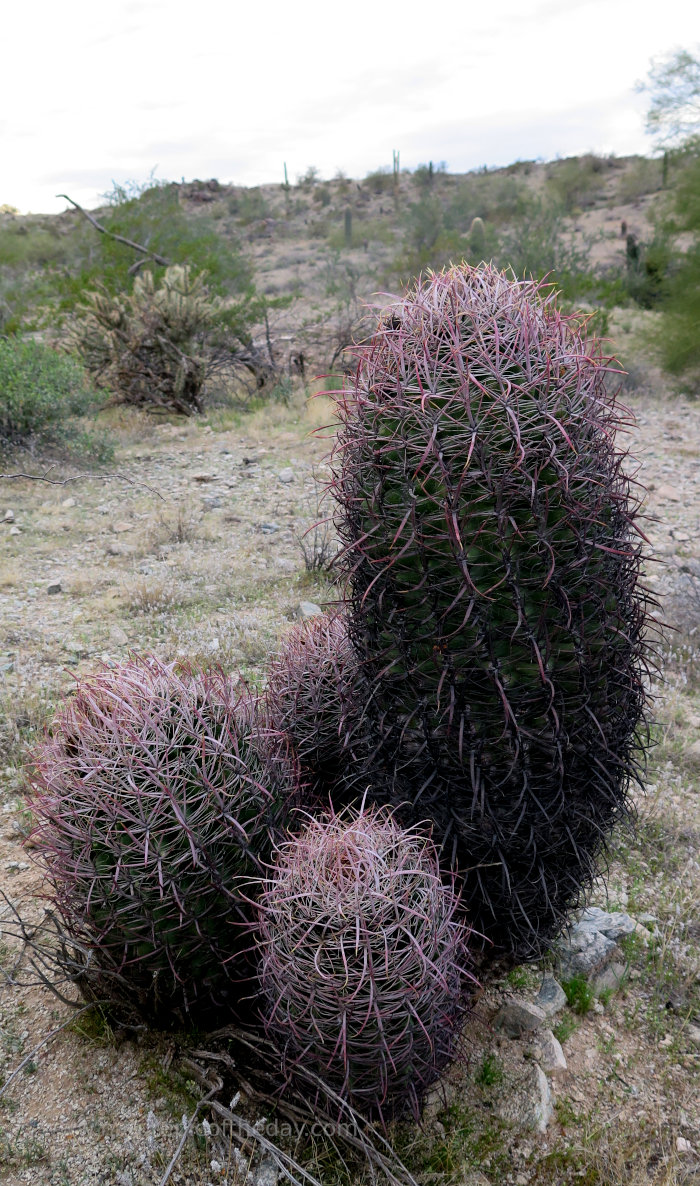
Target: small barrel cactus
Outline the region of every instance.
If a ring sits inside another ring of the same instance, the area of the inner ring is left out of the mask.
[[[375,809],[311,820],[303,834],[279,847],[273,871],[258,902],[263,953],[261,978],[267,1003],[266,1027],[284,1053],[288,1070],[299,1060],[358,1109],[386,1117],[409,1104],[416,1112],[422,1093],[453,1053],[467,999],[468,930],[457,917],[458,902],[453,888],[441,880],[436,850],[428,838],[400,827],[388,811]]]
[[[626,814],[630,782],[639,778],[645,745],[651,600],[640,579],[644,549],[637,521],[641,501],[615,433],[626,421],[605,383],[614,365],[586,335],[579,318],[562,316],[550,291],[534,282],[520,282],[488,265],[462,266],[429,277],[383,313],[378,328],[360,354],[356,377],[339,402],[342,425],[334,460],[334,487],[348,582],[349,634],[369,690],[362,712],[373,762],[367,772],[373,798],[395,805],[407,824],[430,818],[446,859],[457,866],[472,926],[492,939],[492,950],[521,960],[540,956],[593,877],[610,827]]]
[[[36,822],[31,841],[45,868],[50,891],[67,936],[90,953],[89,992],[109,996],[125,985],[130,1000],[146,1015],[165,1022],[219,1007],[235,1008],[243,980],[253,975],[245,950],[250,946],[249,885],[270,853],[270,826],[291,796],[294,781],[291,766],[285,786],[283,763],[268,760],[272,742],[260,733],[254,705],[223,672],[179,671],[152,658],[133,656],[118,667],[106,667],[80,683],[60,711],[48,735],[33,756],[33,775],[29,801]]]
[[[357,668],[354,652],[348,639],[345,619],[339,612],[332,612],[311,619],[295,627],[285,639],[282,651],[271,663],[265,700],[267,715],[272,730],[289,737],[299,763],[301,781],[312,796],[327,800],[330,795],[337,796],[341,785],[346,781],[346,765],[350,758],[344,751],[349,737],[355,732],[357,715],[355,689]]]

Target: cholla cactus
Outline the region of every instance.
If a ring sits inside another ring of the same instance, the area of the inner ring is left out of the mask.
[[[252,976],[246,950],[250,945],[249,883],[270,851],[270,828],[293,792],[293,775],[285,777],[282,762],[269,763],[271,741],[260,734],[253,705],[222,672],[177,671],[153,658],[131,657],[117,668],[105,668],[78,684],[74,695],[64,703],[49,734],[35,752],[30,804],[36,823],[31,842],[45,869],[49,890],[68,936],[89,953],[89,991],[109,996],[123,990],[144,1014],[166,1021],[215,1008],[236,1008],[242,981]]]
[[[467,930],[457,917],[457,899],[452,888],[441,881],[436,851],[427,837],[401,828],[388,811],[365,811],[310,821],[304,833],[278,849],[274,869],[259,900],[260,929],[263,942],[262,985],[268,1004],[266,1026],[283,1051],[289,1070],[298,1059],[359,1109],[386,1116],[408,1104],[417,1110],[421,1094],[453,1054],[466,999]]]
[[[626,419],[605,387],[612,365],[574,317],[562,316],[550,291],[487,266],[462,266],[428,277],[386,310],[339,405],[342,426],[334,461],[334,488],[349,587],[349,633],[369,689],[363,715],[373,759],[366,773],[374,798],[396,805],[406,823],[429,817],[446,859],[457,864],[472,925],[517,960],[539,956],[598,870],[598,860],[611,827],[626,814],[630,781],[639,778],[646,738],[650,599],[640,579],[644,551],[637,522],[641,502],[615,435]]]
[[[285,639],[282,652],[272,661],[265,700],[268,719],[274,731],[289,735],[299,762],[301,779],[312,795],[328,800],[328,796],[340,797],[341,786],[349,781],[346,767],[351,758],[345,747],[357,724],[357,663],[348,638],[345,618],[339,613],[333,612],[318,616],[294,628]]]
[[[112,389],[117,399],[127,403],[167,408],[186,415],[202,410],[202,393],[210,363],[206,356],[206,339],[221,313],[221,301],[208,292],[203,273],[196,274],[187,266],[174,265],[167,268],[158,286],[149,270],[136,277],[131,294],[111,295],[103,288],[87,294],[73,332],[74,343],[97,382]]]

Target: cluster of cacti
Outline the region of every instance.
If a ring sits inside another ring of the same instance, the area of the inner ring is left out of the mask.
[[[256,724],[254,706],[222,672],[181,672],[152,658],[132,658],[119,667],[103,669],[77,685],[35,756],[30,805],[37,823],[31,841],[45,863],[53,897],[67,933],[90,950],[92,984],[110,996],[110,980],[127,984],[142,1013],[163,1018],[235,1005],[244,988],[250,994],[250,909],[247,901],[250,879],[260,874],[271,849],[271,829],[294,795],[293,767],[269,762],[271,744]]]
[[[605,389],[610,365],[576,320],[559,314],[553,297],[534,282],[519,282],[489,266],[464,266],[428,278],[386,311],[339,406],[342,425],[334,461],[338,530],[345,543],[349,633],[363,676],[363,726],[371,759],[361,777],[375,799],[395,804],[405,822],[431,820],[447,864],[457,866],[472,926],[519,959],[540,955],[593,876],[608,830],[625,814],[630,780],[637,777],[644,740],[646,639],[650,603],[639,579],[643,545],[634,524],[640,503],[614,436],[623,416]]]
[[[359,1109],[386,1116],[410,1100],[415,1110],[423,1092],[453,1053],[463,1015],[468,931],[458,917],[455,891],[441,880],[437,851],[427,837],[400,828],[389,812],[375,810],[311,820],[302,835],[279,847],[272,873],[258,902],[263,946],[261,980],[268,1001],[267,1028],[281,1046],[289,1071],[299,1060]]]
[[[356,377],[339,399],[341,427],[332,467],[346,589],[344,608],[295,628],[271,666],[266,694],[254,701],[221,673],[196,674],[137,657],[80,683],[36,756],[31,805],[38,821],[34,835],[65,929],[88,949],[98,981],[119,974],[146,1013],[164,1016],[239,1004],[241,981],[259,961],[266,1024],[291,1072],[300,1060],[357,1107],[387,1116],[420,1096],[454,1049],[467,989],[467,924],[487,938],[491,951],[522,959],[540,955],[593,878],[610,829],[627,811],[628,792],[644,753],[650,598],[640,582],[639,499],[614,436],[625,417],[605,388],[612,364],[539,285],[467,265],[430,277],[385,311],[374,335],[360,351]],[[380,807],[307,820],[289,810],[302,796],[311,812],[368,798]]]

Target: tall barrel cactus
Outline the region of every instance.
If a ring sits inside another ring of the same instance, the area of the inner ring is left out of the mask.
[[[630,782],[639,778],[646,737],[646,673],[650,600],[640,581],[642,545],[636,524],[640,502],[615,436],[625,417],[606,388],[612,366],[578,321],[558,313],[554,296],[536,282],[520,282],[488,265],[462,266],[429,277],[386,311],[360,358],[355,380],[340,400],[341,431],[334,458],[334,487],[348,579],[349,633],[368,689],[362,722],[370,734],[371,769],[359,774],[378,800],[395,804],[408,823],[429,819],[446,858],[458,867],[472,924],[490,939],[494,950],[522,959],[538,957],[593,877],[610,827],[626,815]]]

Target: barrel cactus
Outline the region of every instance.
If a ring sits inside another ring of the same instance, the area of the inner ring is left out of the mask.
[[[442,882],[436,850],[427,837],[401,828],[388,810],[363,810],[311,820],[302,834],[278,848],[273,870],[258,901],[262,947],[262,987],[267,1003],[266,1028],[282,1050],[288,1071],[299,1060],[359,1110],[387,1117],[409,1104],[416,1112],[422,1093],[453,1053],[468,994],[468,931],[457,915],[457,898],[452,887]]]
[[[551,291],[536,282],[520,282],[488,265],[462,266],[429,276],[384,312],[374,335],[361,350],[355,379],[338,401],[342,425],[334,459],[334,486],[349,589],[349,634],[369,689],[362,722],[370,735],[372,793],[378,801],[395,804],[407,823],[430,819],[446,860],[458,868],[473,927],[491,940],[491,950],[519,959],[538,958],[594,876],[610,828],[627,813],[630,784],[640,777],[646,739],[649,595],[639,580],[644,548],[638,526],[640,499],[615,435],[627,415],[608,391],[612,363],[586,335],[582,320],[561,315]]]
[[[358,712],[355,691],[357,668],[354,652],[348,639],[346,621],[341,613],[334,611],[313,618],[295,627],[285,639],[281,652],[271,663],[265,699],[268,720],[274,731],[288,736],[299,763],[301,780],[310,796],[327,799],[331,795],[337,795],[340,787],[346,780],[346,766],[350,756],[344,752],[349,737],[354,736]]]
[[[249,884],[271,852],[270,829],[293,794],[294,782],[291,766],[285,783],[281,761],[270,762],[272,741],[260,733],[254,705],[223,672],[179,671],[152,658],[132,656],[116,668],[105,667],[79,684],[60,710],[50,732],[34,754],[30,806],[36,820],[31,851],[41,859],[64,933],[88,955],[89,973],[84,985],[94,996],[126,996],[144,1015],[166,1022],[220,1008],[235,1008],[238,997],[250,994],[251,969],[246,951],[250,946]]]

